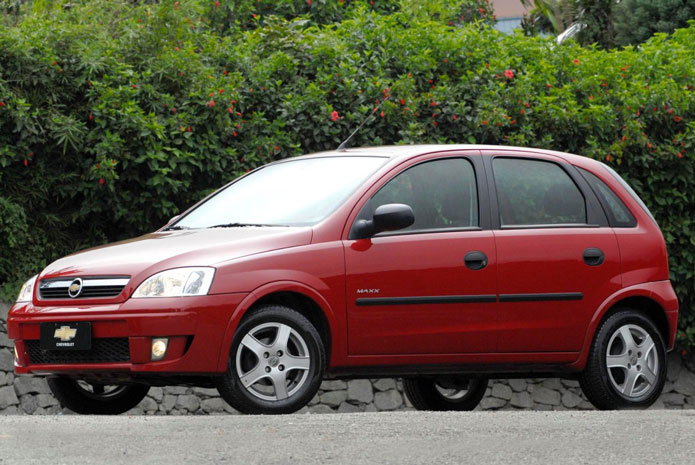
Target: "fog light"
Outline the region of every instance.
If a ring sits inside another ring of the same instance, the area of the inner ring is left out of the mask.
[[[152,340],[151,360],[156,361],[161,360],[166,354],[168,343],[168,338],[158,338]]]

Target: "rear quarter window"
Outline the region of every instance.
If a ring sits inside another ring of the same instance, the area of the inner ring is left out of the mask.
[[[607,216],[612,227],[632,227],[636,226],[636,220],[626,205],[620,199],[611,188],[596,176],[587,170],[577,167],[579,171],[589,184],[592,189],[597,196]]]

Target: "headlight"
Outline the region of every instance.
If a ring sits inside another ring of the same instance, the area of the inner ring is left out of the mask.
[[[180,297],[204,295],[207,294],[213,280],[215,269],[210,267],[188,267],[168,270],[154,275],[146,279],[136,290],[132,296],[134,298],[161,297]]]
[[[32,301],[33,293],[34,286],[38,275],[35,275],[26,282],[22,286],[16,301],[19,302],[28,302]]]

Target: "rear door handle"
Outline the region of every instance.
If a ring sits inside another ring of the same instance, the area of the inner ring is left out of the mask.
[[[478,251],[471,251],[466,254],[464,258],[464,262],[467,267],[472,270],[478,270],[482,269],[486,267],[488,263],[488,259],[486,255],[482,252]]]
[[[602,264],[605,260],[605,256],[601,249],[595,248],[587,248],[583,253],[583,259],[586,264],[590,266],[598,266]]]

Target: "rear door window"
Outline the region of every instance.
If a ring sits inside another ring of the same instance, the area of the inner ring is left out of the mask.
[[[500,221],[502,227],[587,224],[586,202],[582,193],[569,175],[556,163],[531,159],[496,157],[492,162],[498,202]]]

